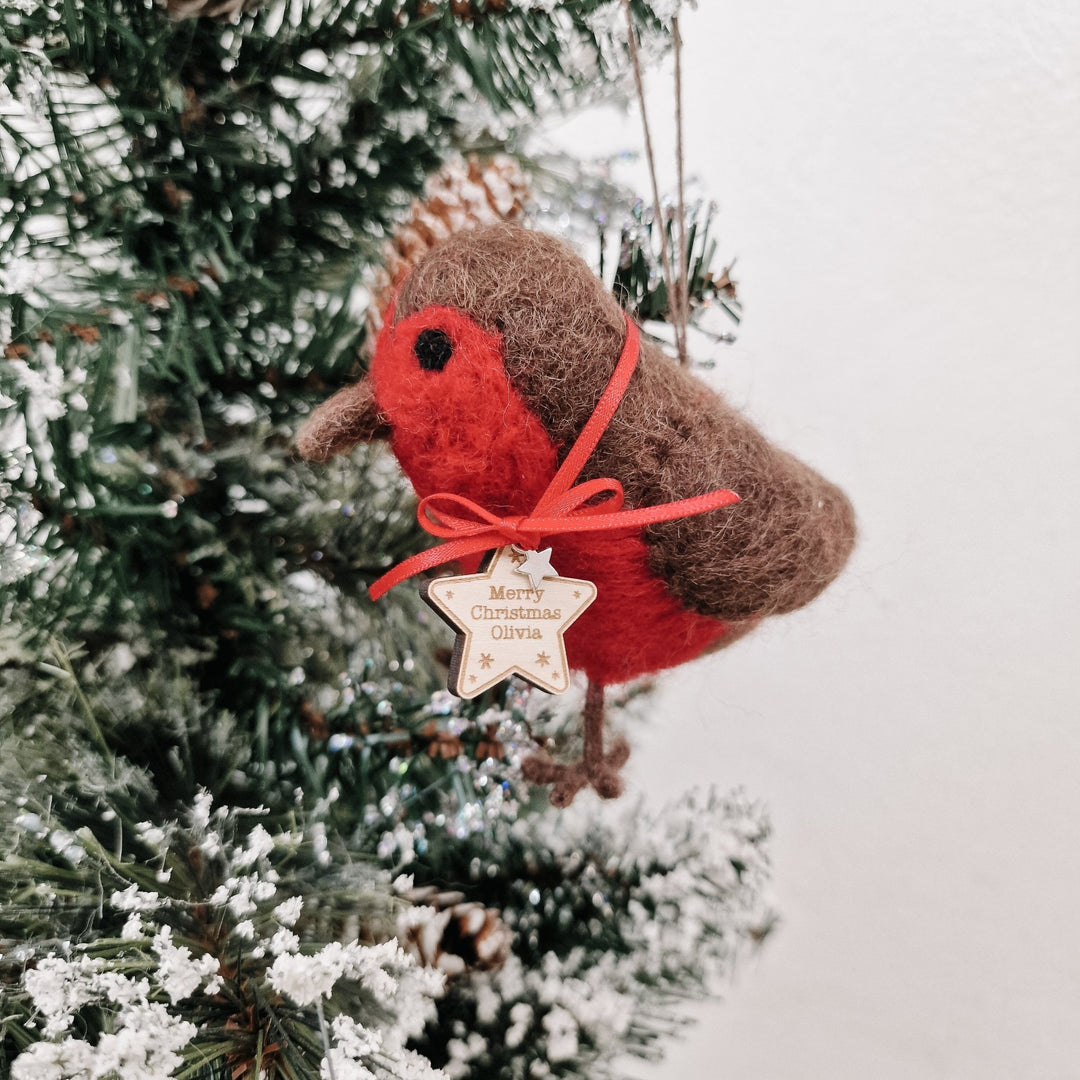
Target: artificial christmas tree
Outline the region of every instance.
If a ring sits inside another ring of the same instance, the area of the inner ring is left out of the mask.
[[[626,66],[626,40],[613,5],[593,1],[547,6],[307,0],[177,9],[111,0],[8,5],[1,17],[0,160],[0,804],[0,993],[3,997],[0,1072],[29,1077],[263,1077],[600,1075],[618,1049],[647,1053],[685,995],[767,926],[763,813],[741,799],[687,805],[648,823],[640,810],[608,823],[555,815],[521,778],[521,761],[572,726],[580,701],[549,702],[511,681],[466,704],[441,691],[446,632],[419,600],[407,594],[376,607],[363,598],[367,585],[420,544],[412,498],[387,456],[361,446],[345,466],[313,469],[297,459],[291,442],[301,414],[362,370],[368,307],[387,248],[431,175],[477,146],[509,141],[535,114],[617,81]],[[429,885],[463,892],[467,919],[496,910],[511,944],[500,968],[452,974],[418,964],[397,942],[442,913],[404,897]],[[645,37],[661,42],[667,26],[647,3],[632,5]],[[655,301],[652,274],[630,261],[620,271]],[[582,997],[603,983],[603,1008],[584,1010]]]

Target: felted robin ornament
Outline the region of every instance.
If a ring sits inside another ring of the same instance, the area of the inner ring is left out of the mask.
[[[774,446],[717,394],[640,337],[614,298],[580,258],[563,242],[519,226],[497,225],[457,234],[428,253],[405,279],[378,338],[368,376],[318,406],[296,441],[301,455],[321,462],[361,441],[386,437],[421,501],[421,523],[448,542],[414,558],[371,588],[374,596],[411,573],[454,559],[472,571],[482,550],[507,546],[535,564],[540,545],[560,576],[595,586],[595,599],[562,634],[568,666],[587,675],[583,760],[560,766],[540,754],[524,763],[526,777],[552,785],[551,801],[565,806],[585,784],[609,798],[621,793],[620,768],[630,752],[623,738],[603,752],[604,687],[679,664],[733,642],[768,616],[796,610],[814,598],[839,573],[855,541],[854,511],[842,492],[806,465]],[[552,574],[541,571],[528,587],[543,588]],[[523,593],[539,606],[539,592]]]

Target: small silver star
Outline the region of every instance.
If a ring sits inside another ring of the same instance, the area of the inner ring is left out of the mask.
[[[530,578],[533,589],[537,589],[544,578],[558,576],[551,564],[551,547],[538,551],[526,551],[522,563],[515,567],[516,572],[526,575]]]

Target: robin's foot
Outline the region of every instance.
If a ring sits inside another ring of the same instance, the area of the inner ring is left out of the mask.
[[[531,783],[553,785],[549,797],[551,804],[559,808],[569,806],[579,790],[587,786],[593,787],[601,798],[610,799],[619,797],[623,790],[623,781],[619,771],[629,758],[630,748],[626,738],[618,737],[607,752],[603,751],[603,727],[604,701],[602,685],[590,681],[587,689],[584,713],[584,752],[581,761],[568,765],[557,764],[545,755],[535,755],[522,764],[522,775]]]
[[[630,750],[628,742],[620,736],[608,752],[589,759],[584,758],[572,764],[557,764],[545,755],[535,755],[522,763],[522,774],[530,783],[553,786],[549,797],[551,804],[559,808],[569,806],[581,788],[591,786],[601,798],[610,799],[617,798],[623,792],[623,780],[619,771],[629,758]]]

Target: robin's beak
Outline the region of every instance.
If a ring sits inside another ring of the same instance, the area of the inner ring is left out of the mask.
[[[322,462],[360,443],[389,437],[391,428],[376,406],[370,379],[366,377],[359,382],[343,389],[317,407],[297,435],[296,447],[301,456],[309,460]]]

